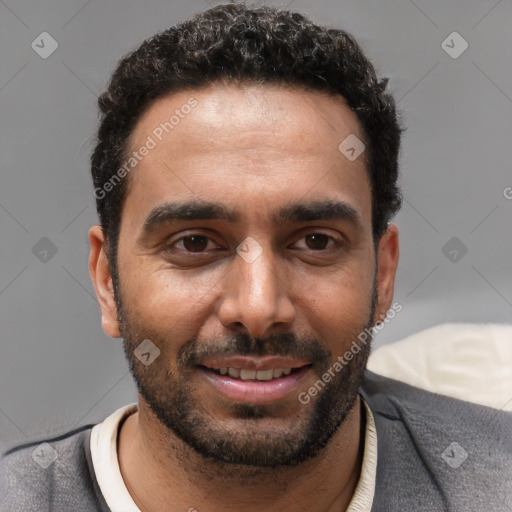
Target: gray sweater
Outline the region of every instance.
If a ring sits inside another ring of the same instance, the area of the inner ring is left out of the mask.
[[[376,486],[372,512],[512,512],[512,414],[431,393],[367,371],[360,392],[372,410],[377,427],[378,451]],[[89,440],[93,425],[88,425],[56,438],[46,440],[58,454],[57,460],[45,470],[32,460],[31,453],[42,440],[13,448],[4,454],[0,462],[0,512],[109,512],[108,508],[97,483],[91,459]]]

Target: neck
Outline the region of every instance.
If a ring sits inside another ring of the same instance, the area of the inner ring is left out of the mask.
[[[295,466],[280,466],[276,468],[267,468],[233,465],[204,458],[162,425],[144,401],[139,397],[137,412],[128,417],[121,427],[118,439],[118,455],[121,473],[128,490],[136,504],[142,512],[152,512],[158,510],[212,512],[246,509],[256,512],[273,512],[278,510],[324,512],[345,510],[350,502],[360,475],[364,445],[364,418],[361,414],[361,402],[358,396],[354,406],[327,446],[315,457]]]

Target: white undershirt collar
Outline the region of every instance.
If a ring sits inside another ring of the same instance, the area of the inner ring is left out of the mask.
[[[120,423],[128,416],[137,411],[137,404],[133,403],[120,408],[100,423],[93,427],[90,438],[90,445],[92,460],[97,481],[107,504],[112,512],[140,512],[128,491],[121,474],[117,454],[117,440]],[[374,495],[377,461],[377,434],[373,415],[365,400],[361,397],[366,409],[366,422],[365,445],[360,478],[352,499],[346,512],[371,512]]]

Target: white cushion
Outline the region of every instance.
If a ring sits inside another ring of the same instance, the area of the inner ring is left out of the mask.
[[[417,333],[402,340],[376,349],[370,356],[368,367],[371,371],[412,385],[423,389],[463,400],[512,412],[512,325],[504,324],[453,324],[439,325]]]

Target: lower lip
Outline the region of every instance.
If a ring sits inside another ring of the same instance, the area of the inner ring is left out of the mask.
[[[254,404],[260,404],[269,403],[285,397],[298,388],[298,383],[306,374],[310,370],[310,366],[305,366],[287,376],[283,376],[269,381],[248,380],[234,379],[228,376],[218,374],[203,367],[198,369],[206,379],[219,391],[227,397],[236,401]]]

